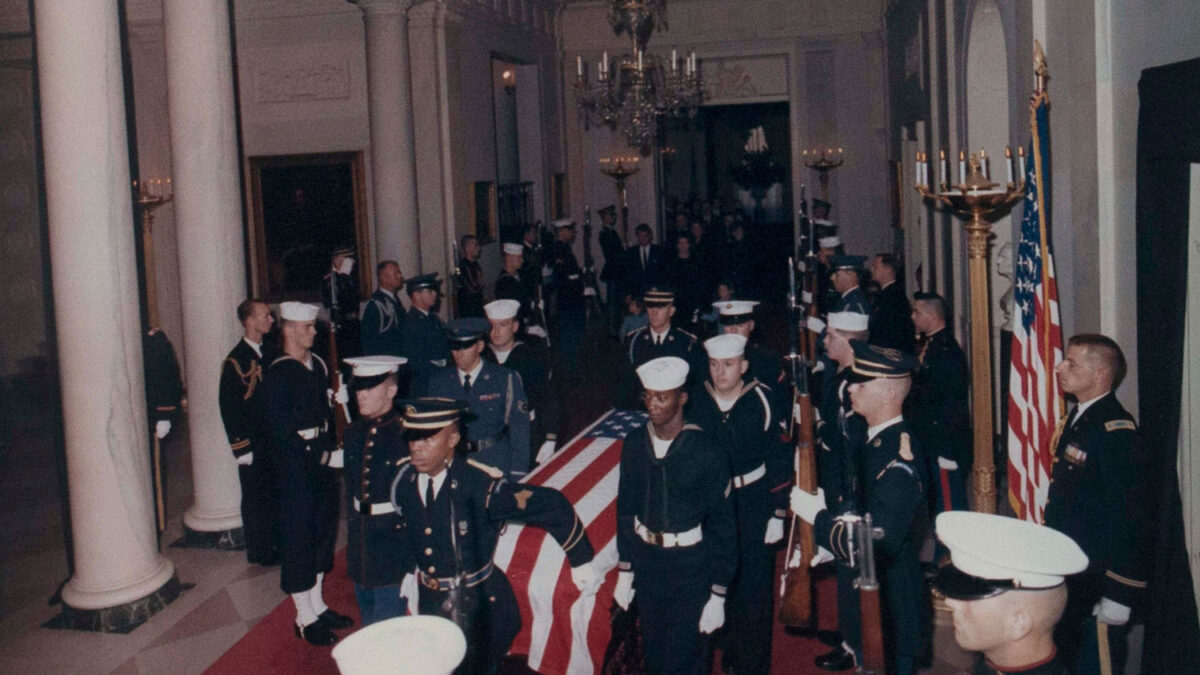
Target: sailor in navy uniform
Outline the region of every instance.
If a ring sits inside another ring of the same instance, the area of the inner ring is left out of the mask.
[[[853,312],[870,315],[870,304],[865,293],[859,284],[862,265],[866,260],[865,256],[849,255],[834,255],[830,259],[831,272],[829,277],[838,296],[832,305],[831,312]]]
[[[749,365],[743,379],[747,382],[755,379],[762,385],[768,388],[775,415],[780,419],[787,417],[791,395],[791,375],[784,369],[782,357],[765,346],[751,340],[756,325],[753,312],[758,302],[742,300],[714,301],[713,306],[717,312],[719,323],[723,333],[741,335],[747,339],[744,355]]]
[[[467,424],[467,448],[473,459],[498,468],[512,481],[518,481],[529,471],[531,458],[529,405],[521,377],[511,369],[483,360],[481,356],[490,327],[488,320],[476,317],[451,320],[443,340],[451,349],[454,365],[439,371],[430,378],[428,390],[430,396],[466,401],[470,414]]]
[[[410,608],[456,621],[466,635],[467,655],[456,674],[493,673],[522,625],[516,599],[505,573],[495,568],[492,561],[500,531],[507,520],[544,528],[564,550],[574,584],[584,594],[594,594],[602,579],[591,563],[594,553],[582,523],[569,502],[556,490],[506,481],[502,471],[466,458],[460,419],[466,412],[463,402],[432,398],[406,400],[402,405],[404,431],[411,455],[402,461],[391,487],[391,501],[400,521],[399,535],[413,554],[415,563],[401,584]]]
[[[281,589],[292,596],[297,612],[294,632],[311,644],[323,646],[337,641],[332,630],[352,626],[351,619],[328,608],[322,596],[323,577],[332,569],[339,512],[336,466],[340,466],[340,450],[335,449],[330,427],[332,392],[328,390],[329,376],[325,362],[310,350],[315,336],[316,305],[284,301],[280,306],[284,354],[274,360],[263,379],[271,447],[276,459],[281,519]],[[345,393],[338,392],[339,402]]]
[[[645,405],[650,421],[627,436],[621,452],[617,501],[618,578],[613,599],[627,610],[636,593],[645,649],[646,668],[649,673],[703,673],[707,636],[725,624],[724,599],[737,567],[737,530],[731,494],[732,488],[728,455],[706,431],[684,420],[688,363],[677,357],[659,357],[644,364],[636,371],[646,391]]]
[[[1065,675],[1068,671],[1058,654],[1052,635],[1069,597],[1065,579],[1088,568],[1088,555],[1069,537],[1049,527],[1004,516],[962,511],[939,514],[936,521],[937,534],[950,553],[950,561],[939,569],[935,584],[952,612],[956,643],[965,650],[982,652],[983,658],[976,665],[973,675]]]
[[[269,566],[279,563],[279,535],[278,490],[274,457],[268,446],[265,400],[261,385],[265,369],[275,358],[274,352],[263,344],[263,336],[269,331],[274,320],[268,304],[260,300],[250,299],[238,304],[237,315],[242,324],[244,335],[223,361],[219,386],[219,407],[226,435],[238,469],[241,492],[241,514],[248,562]]]
[[[560,405],[557,392],[551,380],[548,355],[541,344],[529,343],[517,338],[521,326],[518,317],[519,308],[515,300],[503,299],[486,304],[484,310],[491,325],[487,345],[481,354],[483,359],[515,371],[521,378],[529,403],[529,412],[531,423],[531,436],[530,447],[535,453],[532,459],[534,463],[541,463],[550,457],[556,448],[558,430],[560,423]]]
[[[694,334],[672,325],[671,320],[675,313],[673,288],[663,285],[651,285],[644,290],[642,298],[649,324],[627,334],[624,339],[624,350],[627,361],[624,374],[616,390],[614,405],[620,409],[640,409],[641,382],[636,373],[637,368],[655,358],[666,356],[676,356],[689,364],[689,389],[701,378],[706,369],[706,359],[702,347]]]
[[[360,417],[346,429],[344,437],[344,480],[347,505],[347,571],[353,584],[363,626],[405,614],[405,602],[400,596],[400,583],[414,563],[397,534],[400,523],[390,501],[390,487],[400,461],[408,456],[400,419],[393,402],[399,389],[398,372],[405,359],[385,354],[346,358],[353,371],[349,387],[354,392]]]
[[[1119,345],[1104,335],[1083,334],[1070,337],[1064,359],[1054,368],[1061,390],[1078,402],[1060,422],[1052,442],[1054,457],[1051,483],[1045,511],[1045,524],[1072,537],[1091,560],[1087,572],[1068,580],[1069,601],[1055,638],[1075,673],[1121,672],[1125,664],[1130,619],[1137,614],[1143,601],[1150,572],[1155,528],[1150,508],[1153,501],[1149,493],[1150,459],[1139,449],[1137,424],[1114,395],[1124,376],[1127,366]]]
[[[445,340],[445,327],[436,311],[439,298],[441,280],[437,278],[437,273],[430,273],[408,279],[405,283],[406,291],[410,298],[411,304],[403,329],[404,354],[408,359],[411,376],[409,390],[412,395],[425,395],[429,379],[434,372],[446,366],[450,355]]]
[[[358,355],[360,351],[360,342],[359,310],[360,294],[357,282],[352,274],[355,264],[355,249],[349,245],[331,251],[331,269],[322,277],[321,292],[323,304],[329,311],[331,320],[337,329],[338,350],[341,357]]]
[[[496,300],[510,299],[517,302],[519,308],[517,316],[523,326],[528,327],[533,317],[537,316],[536,299],[519,277],[519,273],[523,260],[523,246],[515,243],[506,243],[502,245],[503,255],[503,269],[494,286],[493,295]]]
[[[927,654],[930,631],[930,602],[918,558],[922,540],[920,522],[924,507],[924,490],[916,464],[918,452],[915,441],[901,411],[911,385],[911,374],[918,365],[914,357],[903,352],[854,342],[855,359],[850,374],[850,393],[854,411],[862,416],[869,426],[861,457],[862,499],[857,507],[873,516],[875,526],[883,529],[883,537],[875,545],[876,561],[882,588],[882,608],[885,639],[891,637],[887,672],[902,675],[915,674],[916,662]],[[814,495],[793,487],[790,500],[793,513],[814,525],[814,539],[821,549],[819,558],[848,560],[852,555],[851,533],[845,517],[827,509],[824,489]],[[859,654],[861,644],[846,645]]]
[[[766,673],[770,670],[773,610],[774,552],[771,546],[783,538],[789,488],[792,482],[792,452],[782,440],[780,420],[773,413],[768,390],[756,381],[744,382],[749,363],[745,357],[746,337],[735,334],[724,334],[705,341],[709,364],[709,376],[695,392],[688,418],[712,435],[718,446],[727,449],[731,470],[738,537],[738,568],[728,592],[728,622],[719,637],[728,667],[740,674]]]
[[[404,326],[406,312],[396,294],[404,283],[403,275],[396,261],[386,260],[377,265],[378,287],[365,305],[360,325],[361,346],[364,354],[379,355],[404,356]]]

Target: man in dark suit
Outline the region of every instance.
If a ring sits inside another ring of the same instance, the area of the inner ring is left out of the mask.
[[[436,312],[440,290],[441,280],[437,278],[437,273],[430,273],[408,279],[405,284],[411,305],[404,323],[404,352],[412,373],[409,390],[412,395],[424,395],[431,375],[437,370],[446,366],[450,355],[445,342],[445,327]]]
[[[278,499],[274,455],[267,446],[268,442],[264,396],[260,387],[265,369],[276,357],[263,343],[263,337],[270,329],[274,320],[268,305],[259,299],[248,299],[238,305],[237,315],[245,333],[223,362],[219,387],[219,408],[226,433],[238,470],[241,487],[241,509],[247,561],[265,566],[278,564]]]
[[[626,287],[624,292],[635,297],[643,292],[646,286],[664,281],[662,276],[665,272],[666,254],[662,247],[653,243],[653,235],[650,226],[644,222],[635,227],[636,245],[626,249],[624,270]]]
[[[1060,421],[1052,442],[1054,459],[1050,489],[1045,512],[1045,524],[1070,536],[1086,553],[1090,562],[1087,571],[1068,580],[1068,604],[1055,636],[1066,662],[1074,664],[1074,673],[1118,673],[1124,670],[1130,619],[1139,611],[1149,578],[1155,521],[1149,509],[1153,502],[1149,493],[1149,458],[1138,447],[1137,425],[1114,395],[1125,374],[1126,362],[1119,346],[1107,336],[1081,333],[1069,339],[1066,354],[1055,370],[1061,390],[1077,403]]]
[[[598,240],[604,260],[604,266],[600,274],[600,281],[605,282],[606,300],[606,315],[609,333],[617,335],[622,319],[625,293],[621,287],[621,281],[624,275],[622,267],[624,262],[625,250],[621,235],[615,230],[616,208],[613,204],[598,210],[602,225]]]
[[[880,286],[880,290],[875,299],[870,321],[870,343],[901,350],[910,353],[914,353],[914,326],[911,316],[912,312],[902,284],[897,280],[898,264],[895,255],[883,253],[875,256],[871,261],[870,270],[873,278]]]
[[[391,260],[384,260],[377,265],[378,287],[365,306],[360,324],[361,344],[363,353],[369,355],[382,355],[403,356],[403,338],[406,313],[397,295],[404,282],[404,277],[398,264]]]

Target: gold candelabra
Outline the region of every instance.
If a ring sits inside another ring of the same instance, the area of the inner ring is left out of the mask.
[[[621,217],[622,237],[623,242],[628,242],[628,213],[626,181],[629,177],[637,173],[639,169],[639,158],[635,155],[624,157],[604,157],[599,160],[601,172],[615,180]]]
[[[939,191],[931,191],[929,184],[929,165],[927,153],[917,154],[915,188],[922,197],[933,200],[966,219],[970,297],[972,389],[974,445],[974,464],[972,483],[975,511],[987,513],[996,513],[995,470],[993,459],[994,440],[990,337],[990,308],[988,300],[988,256],[991,233],[990,221],[1023,197],[1025,180],[1013,181],[1013,157],[1010,149],[1006,148],[1007,182],[1003,185],[991,181],[989,161],[984,150],[967,158],[963,151],[959,156],[959,182],[948,186],[946,151],[940,151],[941,179]],[[1024,153],[1019,150],[1020,176],[1024,176]]]
[[[821,149],[817,148],[802,150],[802,158],[806,166],[818,172],[822,193],[822,200],[829,201],[829,173],[844,163],[843,147]]]
[[[154,178],[141,181],[133,180],[132,185],[134,202],[140,207],[142,216],[142,236],[148,322],[151,327],[158,327],[158,317],[156,272],[152,231],[154,220],[154,210],[174,200],[171,179],[172,178]]]

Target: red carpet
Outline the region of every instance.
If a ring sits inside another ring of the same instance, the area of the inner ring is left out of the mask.
[[[312,647],[295,636],[293,631],[294,609],[290,599],[285,599],[207,670],[208,675],[238,675],[246,673],[289,674],[297,673],[338,675],[336,665],[331,655],[332,648]],[[813,666],[813,657],[829,650],[815,639],[788,635],[780,624],[776,623],[774,633],[772,673],[823,675],[827,672]],[[352,586],[346,574],[345,553],[340,551],[335,559],[334,569],[326,578],[324,592],[327,603],[335,610],[353,617],[357,622],[359,617]],[[832,574],[825,574],[817,580],[818,622],[822,629],[836,630],[835,582]],[[512,672],[512,668],[504,667],[501,672]],[[345,637],[351,631],[342,631],[340,636]],[[719,664],[719,655],[714,661]]]

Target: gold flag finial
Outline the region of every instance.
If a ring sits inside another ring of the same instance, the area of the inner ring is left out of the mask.
[[[1039,41],[1034,40],[1034,69],[1035,75],[1036,91],[1041,92],[1046,92],[1049,78],[1049,72],[1044,51]]]

